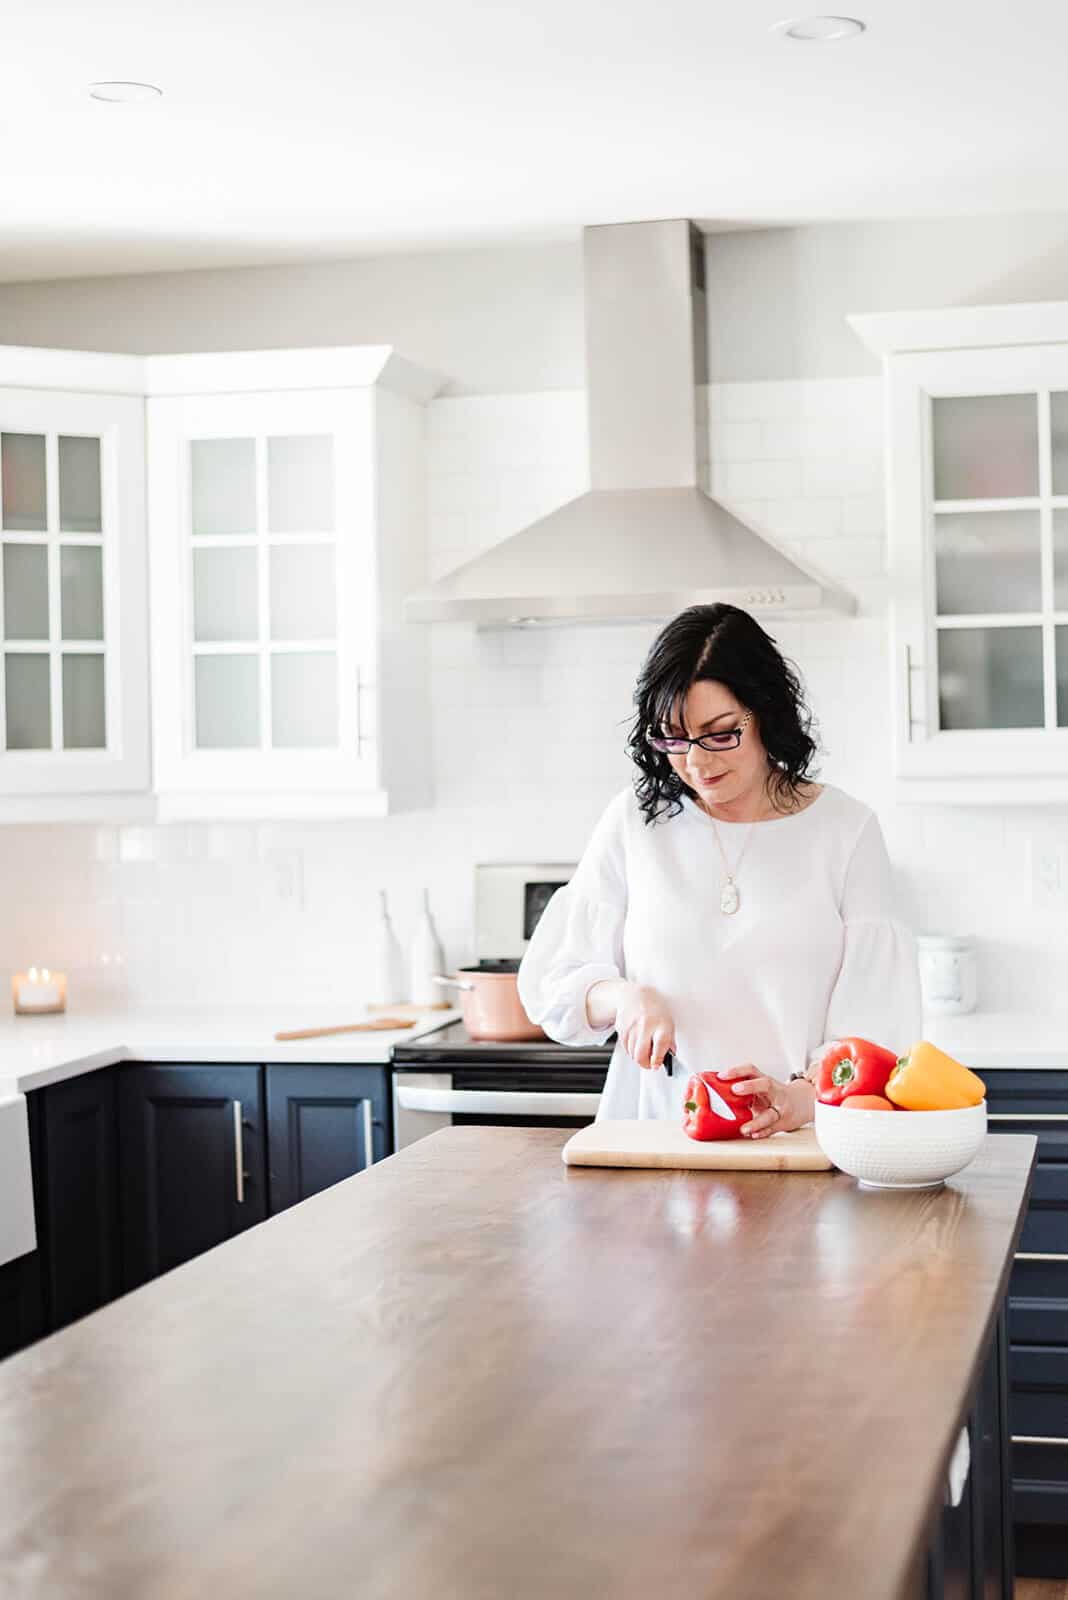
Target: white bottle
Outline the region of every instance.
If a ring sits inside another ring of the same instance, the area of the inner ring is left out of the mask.
[[[409,969],[411,1001],[417,1006],[436,1006],[447,1000],[447,991],[434,981],[434,974],[444,973],[444,955],[430,911],[428,889],[422,890],[422,910],[411,945]]]
[[[380,889],[380,914],[374,936],[374,957],[372,965],[372,1003],[383,1005],[404,1003],[406,989],[403,955],[389,916],[386,891]]]

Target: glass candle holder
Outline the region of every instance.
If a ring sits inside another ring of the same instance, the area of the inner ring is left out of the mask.
[[[12,980],[14,1012],[18,1015],[60,1013],[65,1011],[67,983],[66,974],[46,968],[31,967],[28,972],[16,973]]]

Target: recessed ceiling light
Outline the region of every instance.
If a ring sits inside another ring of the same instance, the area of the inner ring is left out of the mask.
[[[867,30],[864,21],[849,17],[829,15],[817,15],[785,20],[774,24],[772,31],[779,32],[792,39],[804,42],[829,42],[855,37]]]
[[[97,100],[116,103],[125,103],[151,100],[161,97],[162,90],[152,84],[128,81],[103,81],[89,84],[89,96]]]

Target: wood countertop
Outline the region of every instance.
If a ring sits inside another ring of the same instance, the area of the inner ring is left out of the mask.
[[[1035,1155],[1031,1136],[991,1135],[976,1161],[940,1192],[862,1192],[846,1175],[565,1169],[559,1157],[566,1130],[461,1128],[441,1132],[201,1257],[0,1365],[0,1595],[115,1600],[349,1600],[630,1600],[898,1600],[912,1592],[941,1499],[945,1469],[1008,1278]]]

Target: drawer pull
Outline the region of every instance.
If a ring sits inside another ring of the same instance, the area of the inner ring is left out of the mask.
[[[1047,1122],[1068,1123],[1068,1113],[1061,1114],[1055,1113],[988,1113],[987,1122]]]
[[[1068,1261],[1068,1254],[1058,1253],[1032,1252],[1016,1252],[1014,1258],[1018,1261]]]
[[[1068,1447],[1068,1438],[1048,1436],[1024,1436],[1010,1435],[1011,1444],[1046,1445]]]

